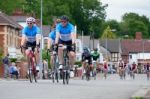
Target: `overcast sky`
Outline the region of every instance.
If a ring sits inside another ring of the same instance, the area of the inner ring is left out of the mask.
[[[106,10],[107,16],[106,20],[107,19],[115,19],[119,21],[120,21],[123,14],[127,12],[134,12],[139,14],[140,15],[146,15],[149,19],[150,17],[150,0],[101,0],[103,4],[108,4],[108,6]]]

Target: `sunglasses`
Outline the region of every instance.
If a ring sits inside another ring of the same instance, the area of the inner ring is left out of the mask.
[[[31,23],[26,23],[29,24],[33,24]]]
[[[67,21],[60,21],[63,23],[67,23]]]

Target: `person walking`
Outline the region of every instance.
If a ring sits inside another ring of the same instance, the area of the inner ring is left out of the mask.
[[[10,62],[9,58],[9,54],[7,54],[2,60],[4,68],[4,75],[3,73],[5,79],[6,78],[9,76],[9,66]]]

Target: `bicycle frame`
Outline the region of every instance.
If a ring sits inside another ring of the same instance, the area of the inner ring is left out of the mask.
[[[90,67],[87,59],[86,61],[85,59],[86,65],[85,69],[86,67],[86,79],[87,81],[90,80]]]
[[[29,51],[29,52],[27,56],[28,56],[28,68],[30,81],[32,84],[33,81],[33,77],[36,83],[37,81],[36,77],[37,75],[35,63],[36,61],[34,53],[32,50],[32,47],[28,47],[27,51],[28,49]]]
[[[57,52],[56,51],[52,51],[53,58],[53,62],[52,75],[52,79],[54,84],[56,78],[58,84],[59,81],[58,78],[58,74],[57,61]]]
[[[67,48],[69,46],[67,45],[61,45],[57,47],[63,47],[63,52],[64,64],[61,72],[63,80],[63,84],[67,83],[68,85],[69,81],[69,77],[70,79],[69,73],[69,69],[70,69],[69,65],[69,61],[68,52],[69,52]]]
[[[96,79],[97,69],[96,71],[97,66],[97,62],[94,60],[92,61],[93,65],[93,69],[92,72],[94,79]]]

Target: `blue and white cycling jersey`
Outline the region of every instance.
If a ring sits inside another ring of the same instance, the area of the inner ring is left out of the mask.
[[[60,34],[60,39],[63,41],[67,41],[71,40],[71,33],[75,33],[75,31],[74,26],[70,23],[68,23],[64,28],[60,22],[56,27],[56,32],[59,32]]]
[[[27,25],[22,31],[22,36],[26,36],[27,38],[28,43],[29,42],[33,42],[36,41],[36,35],[39,34],[40,34],[40,30],[37,26],[33,25],[32,28],[29,28]]]
[[[54,44],[56,36],[56,32],[57,31],[53,30],[49,33],[49,36],[47,36],[53,40],[52,44],[53,43]]]

